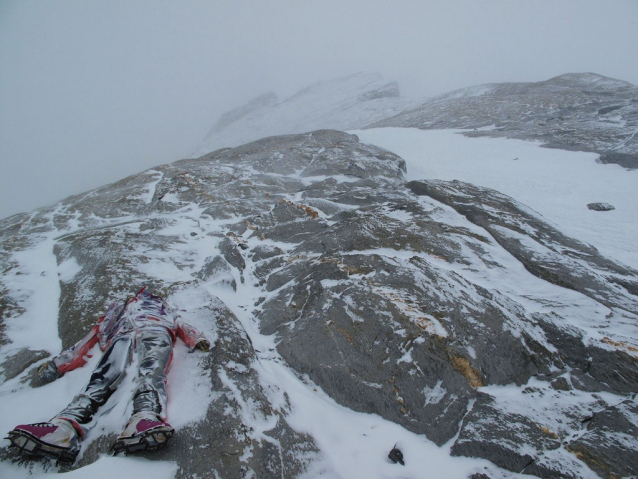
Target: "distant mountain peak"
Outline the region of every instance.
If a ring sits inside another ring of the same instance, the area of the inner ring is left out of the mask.
[[[269,93],[262,94],[254,98],[244,105],[227,112],[222,115],[209,134],[222,130],[226,127],[235,122],[260,109],[270,107],[277,103],[278,99],[277,95],[273,92],[267,92]]]
[[[399,113],[407,108],[416,106],[421,103],[401,98],[398,83],[386,81],[380,73],[362,72],[328,81],[317,82],[280,101],[274,93],[267,93],[254,98],[246,104],[223,114],[192,156],[199,156],[223,147],[233,147],[265,137],[286,134],[301,133],[314,130],[325,129],[347,130],[361,128],[369,124]]]
[[[564,74],[539,82],[492,83],[463,88],[429,99],[414,100],[402,98],[397,83],[388,81],[378,73],[361,72],[345,77],[314,83],[281,101],[274,93],[262,94],[244,105],[223,114],[193,155],[198,157],[223,147],[233,147],[265,137],[327,129],[344,131],[376,127],[409,127],[425,129],[462,129],[471,130],[495,126],[488,131],[472,133],[476,136],[499,136],[541,141],[548,147],[599,152],[603,162],[616,163],[629,168],[638,168],[638,124],[636,120],[638,87],[628,82],[589,72]]]

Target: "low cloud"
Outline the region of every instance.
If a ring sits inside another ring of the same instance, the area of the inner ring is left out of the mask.
[[[73,1],[25,1],[4,1],[0,6],[0,160],[3,166],[0,187],[0,217],[50,204],[67,196],[97,187],[153,166],[184,158],[196,147],[221,114],[263,92],[274,91],[282,98],[309,84],[361,71],[379,71],[389,80],[397,80],[406,96],[426,96],[484,82],[537,81],[570,71],[590,71],[638,83],[638,68],[633,60],[638,49],[638,5],[634,0],[613,2],[587,1],[396,1],[250,2],[137,0],[129,2]]]

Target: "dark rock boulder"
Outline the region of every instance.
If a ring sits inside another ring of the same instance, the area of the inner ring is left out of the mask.
[[[0,366],[0,385],[7,380],[13,379],[21,374],[28,368],[34,364],[39,362],[43,359],[48,357],[49,353],[45,351],[36,351],[26,348],[22,348],[8,357]],[[37,387],[39,384],[35,374],[32,375],[33,384]]]
[[[616,208],[612,205],[605,203],[590,203],[587,205],[588,209],[596,211],[611,211],[615,209]]]

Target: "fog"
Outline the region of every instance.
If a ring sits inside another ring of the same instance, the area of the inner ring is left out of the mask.
[[[222,113],[262,93],[274,90],[281,99],[312,83],[364,71],[378,71],[389,81],[397,81],[404,96],[429,96],[484,82],[539,81],[567,72],[594,72],[638,84],[638,1],[452,0],[229,1],[92,0],[0,0],[0,218],[54,203],[62,198],[109,183],[150,167],[189,156]]]

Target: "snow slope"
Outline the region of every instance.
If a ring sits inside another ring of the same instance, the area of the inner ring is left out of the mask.
[[[377,145],[392,151],[406,160],[409,180],[432,178],[447,180],[458,180],[494,189],[510,196],[537,211],[566,234],[595,246],[603,255],[613,258],[638,270],[638,248],[635,241],[638,236],[638,170],[627,170],[618,165],[597,163],[598,154],[543,148],[540,142],[498,138],[469,138],[463,135],[464,130],[421,130],[413,128],[380,128],[353,131],[363,142]],[[587,203],[603,202],[612,204],[617,209],[607,212],[588,210]]]

